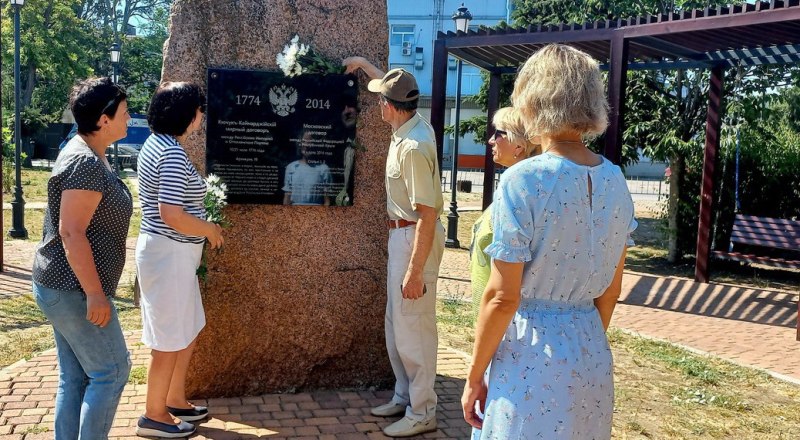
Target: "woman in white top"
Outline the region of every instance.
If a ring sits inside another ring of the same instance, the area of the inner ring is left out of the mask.
[[[205,98],[199,86],[187,83],[166,83],[157,90],[150,104],[148,122],[153,133],[146,141],[139,156],[139,196],[143,214],[136,252],[137,269],[140,282],[143,325],[142,342],[150,348],[152,357],[148,376],[146,410],[138,422],[137,435],[173,438],[187,437],[195,431],[194,425],[187,422],[201,420],[207,416],[207,408],[193,405],[186,400],[185,380],[196,337],[205,324],[205,319],[196,271],[200,263],[205,240],[213,249],[223,244],[220,226],[207,221],[204,205],[206,186],[184,150],[187,138],[203,126]]]

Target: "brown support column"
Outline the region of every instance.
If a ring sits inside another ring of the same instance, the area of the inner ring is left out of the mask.
[[[0,189],[0,272],[4,272],[4,256],[3,252],[4,246],[4,239],[5,233],[3,225],[4,218],[4,214],[2,209],[3,199],[2,193],[2,189]],[[2,182],[2,164],[3,159],[0,153],[0,182]]]
[[[710,235],[712,226],[713,210],[713,196],[715,184],[715,170],[718,160],[718,152],[720,141],[721,120],[724,68],[716,65],[711,71],[706,129],[706,134],[700,203],[698,232],[696,256],[695,281],[707,283],[709,278]]]
[[[494,127],[492,123],[493,117],[499,106],[500,95],[501,75],[499,71],[493,71],[490,75],[488,95],[487,124],[486,135],[483,190],[483,197],[482,206],[484,210],[492,203],[494,188],[495,166],[492,156],[491,145],[489,145],[489,139],[494,135]]]
[[[3,199],[2,188],[0,188],[0,272],[4,272],[4,239],[5,233],[3,225],[4,218],[4,214],[2,208],[3,203]],[[3,171],[3,161],[2,154],[0,154],[0,182],[2,182]],[[0,121],[2,121],[2,115],[0,111]]]
[[[435,138],[437,149],[437,155],[440,173],[442,169],[445,109],[447,70],[447,52],[444,39],[440,36],[434,43],[433,62],[432,68],[433,72],[431,99],[431,110],[430,121],[435,134]]]
[[[608,99],[610,108],[609,117],[609,126],[606,134],[604,152],[604,156],[616,164],[620,164],[621,160],[624,116],[625,90],[626,86],[628,62],[628,43],[622,32],[616,31],[613,35],[611,42],[611,59],[609,64],[608,85]]]

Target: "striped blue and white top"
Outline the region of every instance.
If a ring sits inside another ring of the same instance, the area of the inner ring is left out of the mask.
[[[206,185],[182,148],[173,136],[152,133],[145,142],[138,157],[139,198],[142,210],[141,231],[150,234],[159,235],[184,243],[203,243],[206,237],[185,235],[178,232],[164,223],[160,215],[158,204],[164,203],[183,207],[185,212],[204,220],[206,215],[203,201],[206,193]]]

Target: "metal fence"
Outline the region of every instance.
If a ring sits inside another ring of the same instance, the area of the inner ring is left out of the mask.
[[[665,179],[631,176],[626,176],[626,180],[630,193],[638,198],[643,199],[664,200],[668,198],[669,194],[669,184]]]
[[[630,192],[635,198],[640,199],[665,200],[669,194],[669,183],[664,179],[633,176],[626,176],[627,185]],[[459,169],[456,175],[457,181],[467,181],[471,182],[471,193],[481,193],[483,190],[483,178],[484,174],[482,169]],[[442,172],[441,184],[443,192],[449,192],[451,188],[451,170],[447,169]],[[496,189],[503,168],[495,171],[494,184]]]
[[[471,190],[472,193],[481,193],[483,190],[483,185],[484,173],[482,169],[459,169],[456,175],[456,182],[470,182]],[[443,171],[441,179],[442,189],[443,192],[449,192],[451,188],[451,179],[452,173],[449,169]],[[501,172],[496,171],[494,180],[496,189]],[[466,191],[458,190],[461,192],[468,192]]]

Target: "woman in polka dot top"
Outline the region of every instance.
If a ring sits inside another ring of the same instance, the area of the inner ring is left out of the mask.
[[[126,136],[128,115],[125,91],[107,78],[94,78],[80,82],[74,87],[70,99],[70,106],[79,131],[59,154],[48,182],[48,201],[44,219],[43,238],[37,247],[33,267],[33,291],[37,303],[53,326],[59,367],[59,383],[56,398],[54,439],[84,439],[106,439],[122,392],[130,371],[130,360],[113,302],[109,297],[114,296],[125,262],[125,245],[132,209],[132,199],[127,187],[112,169],[105,156],[106,147]]]

